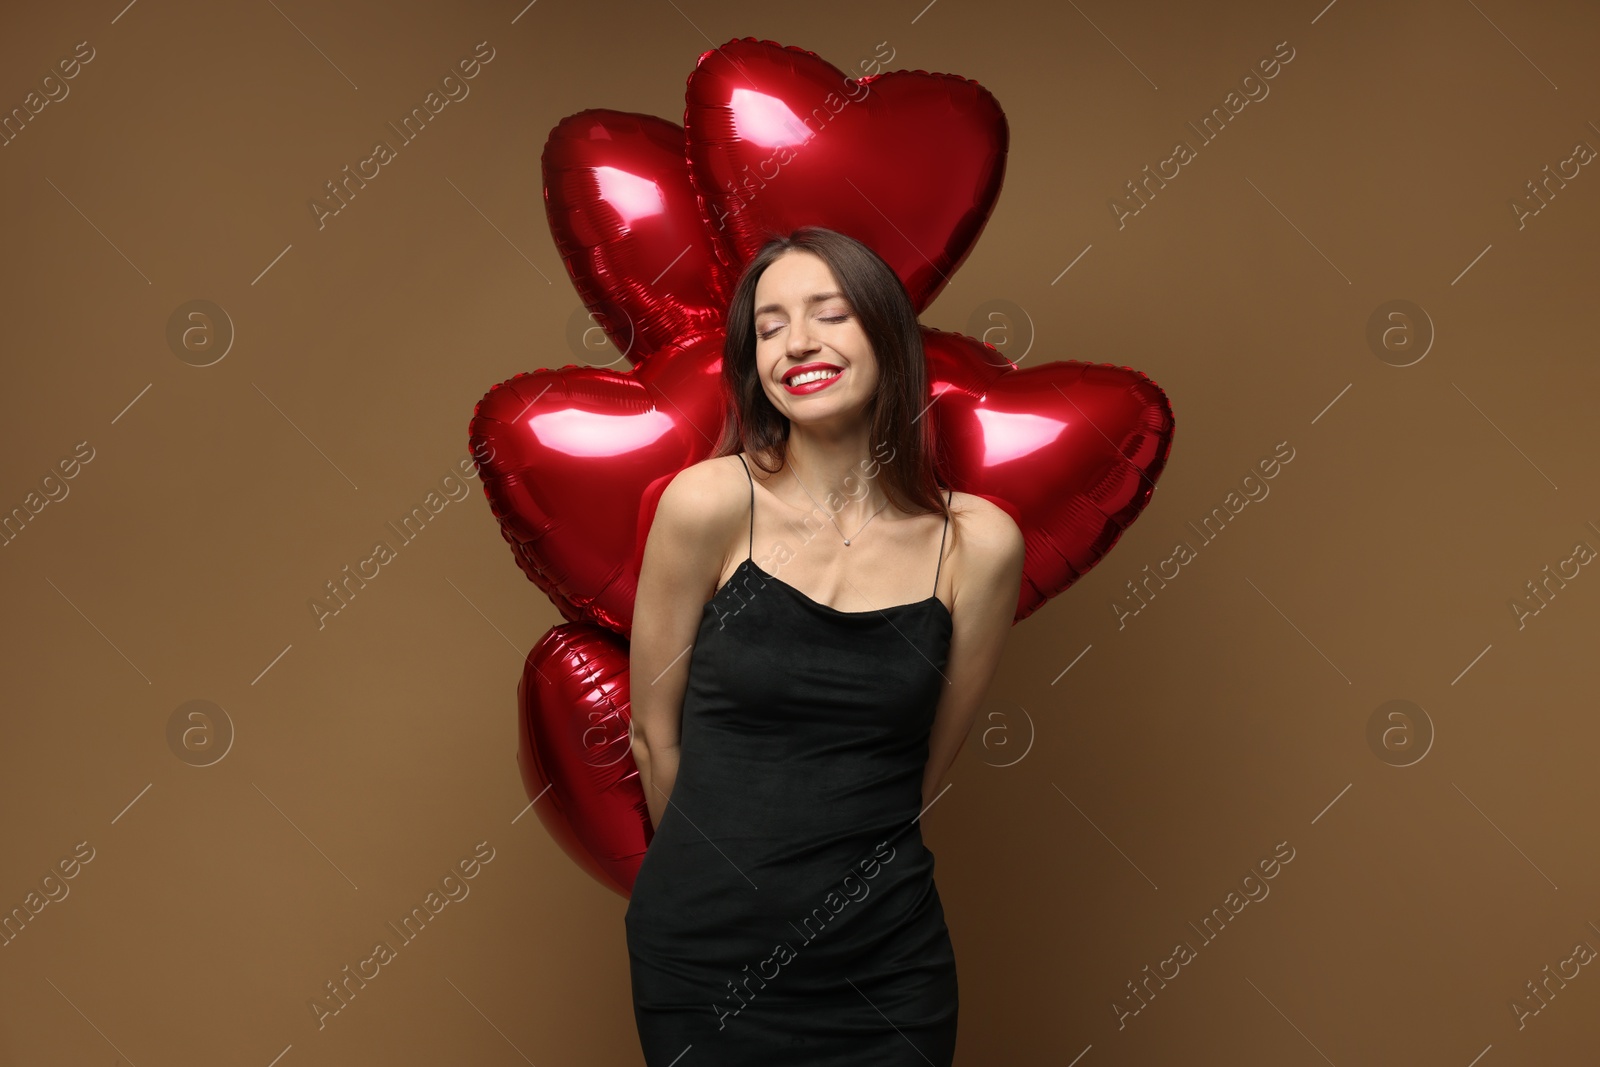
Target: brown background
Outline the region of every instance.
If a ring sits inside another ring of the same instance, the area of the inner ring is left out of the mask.
[[[925,826],[961,967],[960,1063],[1537,1065],[1592,1062],[1600,1043],[1600,975],[1588,966],[1520,1029],[1510,1004],[1582,942],[1600,948],[1593,683],[1600,581],[1587,566],[1521,629],[1509,603],[1582,541],[1598,547],[1595,254],[1600,178],[1590,164],[1520,230],[1509,201],[1581,141],[1600,147],[1595,10],[1585,3],[1191,4],[590,4],[214,5],[111,2],[88,11],[10,10],[0,21],[0,107],[12,109],[83,39],[96,56],[0,156],[7,224],[1,509],[15,508],[81,440],[95,456],[0,555],[6,622],[0,907],[15,908],[80,840],[95,856],[0,956],[0,1059],[17,1064],[637,1064],[620,899],[578,871],[529,811],[515,763],[515,686],[524,653],[560,616],[516,568],[476,484],[320,631],[307,602],[466,457],[466,422],[484,390],[519,371],[615,358],[566,347],[577,300],[554,250],[540,201],[539,152],[553,123],[589,106],[681,117],[683,83],[701,51],[746,34],[811,49],[848,71],[889,43],[897,68],[961,73],[991,89],[1011,121],[1006,189],[977,249],[923,321],[974,333],[990,301],[1013,309],[996,335],[1026,365],[1071,357],[1137,366],[1168,391],[1179,429],[1151,506],[1098,568],[1015,630],[986,712]],[[320,231],[307,203],[482,40],[496,50],[471,89]],[[483,840],[495,853],[458,901],[320,1031],[307,1003]],[[1269,89],[1120,231],[1106,204],[1284,40],[1296,51]],[[1111,606],[1282,440],[1296,450],[1269,488],[1121,630]],[[221,361],[196,368],[167,345],[168,318],[195,298],[220,304],[237,334]],[[1421,361],[1397,368],[1367,345],[1368,317],[1395,298],[1424,308],[1437,336]],[[176,757],[167,723],[191,699],[219,704],[237,733],[222,760],[200,769]],[[1295,856],[1213,944],[1191,931],[1281,841]],[[1120,1030],[1114,1005],[1184,938],[1195,958]],[[1388,747],[1368,743],[1369,720],[1390,699],[1423,709]]]

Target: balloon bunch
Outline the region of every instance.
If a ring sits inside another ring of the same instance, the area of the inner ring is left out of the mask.
[[[660,492],[678,471],[710,456],[723,423],[721,361],[725,310],[738,274],[770,234],[819,224],[864,241],[898,273],[920,315],[976,245],[1002,186],[1009,131],[999,104],[982,85],[953,75],[899,70],[853,80],[811,52],[745,37],[702,54],[687,82],[684,126],[641,114],[593,108],[565,118],[550,132],[541,160],[545,203],[552,234],[580,299],[632,369],[575,366],[524,373],[491,388],[477,405],[468,432],[487,498],[520,567],[567,618],[529,651],[519,686],[520,772],[542,822],[571,858],[603,884],[627,897],[653,830],[630,749],[627,641],[642,549]],[[1097,563],[1146,505],[1169,453],[1174,421],[1165,394],[1142,373],[1111,364],[1062,361],[1024,370],[972,337],[922,328],[947,484],[1004,506],[1025,534],[1025,571],[1015,619],[1022,620]]]

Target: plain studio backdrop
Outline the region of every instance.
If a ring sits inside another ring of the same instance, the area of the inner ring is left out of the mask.
[[[1600,92],[1591,4],[1439,0],[1410,4],[810,3],[204,4],[113,1],[0,15],[0,107],[14,116],[0,152],[6,218],[0,510],[15,515],[0,550],[5,627],[0,842],[0,1059],[9,1064],[637,1064],[620,899],[571,863],[530,810],[516,764],[516,682],[527,651],[561,616],[516,567],[474,480],[331,618],[311,607],[403,515],[461,472],[473,403],[514,373],[617,358],[568,343],[581,306],[549,235],[538,164],[546,133],[564,116],[596,106],[682,119],[684,82],[702,51],[744,35],[809,49],[848,72],[864,62],[972,77],[995,94],[1011,124],[1005,186],[987,229],[924,323],[989,339],[1025,366],[1075,358],[1137,367],[1168,392],[1178,426],[1168,466],[1145,513],[1092,572],[1018,626],[973,736],[924,824],[961,969],[960,1063],[1532,1065],[1591,1063],[1600,1040],[1594,637],[1600,626],[1595,240],[1600,234]],[[312,206],[400,115],[474,55],[472,86],[334,216]],[[168,334],[174,312],[202,299],[232,323],[227,354],[201,367]],[[170,724],[192,700],[226,720],[230,747],[208,767],[186,763]],[[383,941],[395,957],[320,1018],[315,1006]],[[444,883],[455,898],[409,941],[391,927]]]

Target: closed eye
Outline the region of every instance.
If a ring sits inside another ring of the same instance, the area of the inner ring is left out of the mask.
[[[849,315],[840,315],[842,316],[822,317],[821,321],[832,323],[841,323],[848,320]],[[758,338],[762,340],[768,339],[776,334],[783,327],[778,327],[763,333],[758,333]]]

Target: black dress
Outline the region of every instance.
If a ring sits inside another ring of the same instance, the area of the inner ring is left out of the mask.
[[[959,1007],[955,958],[934,879],[934,856],[920,838],[921,788],[953,623],[950,612],[938,597],[856,613],[825,606],[757,567],[750,555],[704,607],[682,707],[679,767],[666,809],[636,877],[625,919],[635,1017],[647,1067],[761,1067],[834,1065],[948,1067],[953,1059]]]

